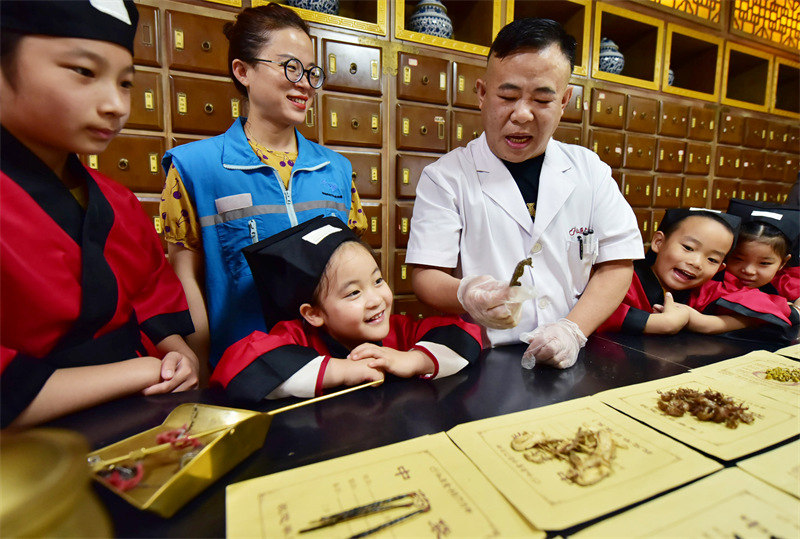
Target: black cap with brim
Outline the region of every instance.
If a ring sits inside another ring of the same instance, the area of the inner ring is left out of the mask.
[[[1,0],[0,5],[0,26],[3,31],[13,31],[23,34],[27,34],[100,40],[117,44],[129,50],[133,54],[134,39],[138,22],[138,12],[132,0]]]
[[[348,241],[360,241],[345,223],[335,217],[317,217],[265,239],[242,250],[252,272],[253,278],[261,300],[262,308],[268,329],[281,320],[292,320],[300,317],[299,309],[302,304],[310,303],[330,257],[341,244]]]
[[[800,208],[777,204],[739,199],[730,199],[728,213],[741,217],[743,223],[752,222],[758,222],[768,224],[776,228],[787,238],[792,256],[792,265],[797,265],[800,246]]]

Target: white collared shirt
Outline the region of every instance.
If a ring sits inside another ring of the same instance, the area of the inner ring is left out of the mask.
[[[567,315],[588,283],[592,265],[612,260],[644,258],[643,245],[634,214],[610,174],[610,168],[588,149],[549,140],[540,177],[535,221],[532,221],[522,196],[510,172],[488,147],[484,134],[463,148],[455,149],[424,169],[418,184],[405,263],[455,269],[455,277],[488,274],[501,281],[509,280],[518,261],[531,256],[534,270],[525,272],[522,283],[535,288],[537,296],[523,305],[522,318],[517,327],[509,330],[487,330],[492,346],[519,342],[519,335],[541,324],[552,322]]]

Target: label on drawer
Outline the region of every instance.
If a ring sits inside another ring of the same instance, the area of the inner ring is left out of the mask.
[[[378,62],[377,60],[372,60],[370,66],[371,64],[371,72],[370,70],[372,80],[378,80],[379,77]]]
[[[88,166],[93,169],[96,170],[98,169],[98,155],[94,154],[90,154],[86,157],[88,157]]]
[[[174,45],[177,50],[184,50],[184,35],[183,31],[179,29],[174,29]]]
[[[441,90],[446,90],[447,86],[447,77],[445,72],[440,72],[439,79],[439,86]]]
[[[463,75],[459,75],[458,78],[458,91],[462,93],[465,89],[465,78]]]
[[[188,105],[186,93],[180,92],[177,94],[177,98],[178,110],[179,114],[186,114],[188,111]]]
[[[411,68],[408,66],[404,66],[403,71],[403,83],[407,85],[410,84],[411,80]]]
[[[232,98],[234,99],[231,99],[231,116],[234,120],[240,116],[240,100],[236,98]]]
[[[378,172],[377,167],[372,166],[374,167],[371,167],[371,175],[370,180],[374,183],[378,181]]]
[[[402,171],[402,183],[405,184],[409,184],[410,180],[410,170],[407,168],[403,168]]]
[[[159,161],[158,157],[159,157],[157,153],[149,153],[149,168],[151,173],[158,173],[159,169]]]
[[[144,105],[146,110],[154,110],[155,108],[154,99],[154,95],[153,91],[148,89],[144,93]]]
[[[335,128],[338,127],[338,115],[336,111],[331,111],[330,116],[330,123],[331,127]]]
[[[335,74],[337,70],[336,63],[336,58],[335,54],[331,53],[330,53],[328,57],[328,69],[329,73],[334,74]]]

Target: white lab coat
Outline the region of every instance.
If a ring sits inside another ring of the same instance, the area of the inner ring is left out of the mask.
[[[535,221],[532,221],[519,189],[507,168],[491,151],[483,135],[465,147],[453,150],[423,170],[417,190],[405,263],[455,269],[456,277],[487,274],[501,281],[509,280],[518,261],[531,256],[534,268],[525,272],[521,282],[535,288],[538,296],[524,304],[520,323],[514,329],[486,331],[492,346],[519,342],[519,335],[541,324],[556,321],[569,313],[586,287],[593,264],[614,260],[644,258],[642,241],[632,209],[624,199],[610,173],[610,168],[588,149],[549,140],[541,173]]]

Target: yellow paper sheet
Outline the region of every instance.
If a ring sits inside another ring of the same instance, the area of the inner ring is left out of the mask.
[[[625,537],[668,537],[679,538],[704,537],[713,538],[800,537],[800,501],[735,468],[730,468],[714,474],[685,487],[585,529],[571,536],[577,538],[602,537],[614,538]]]
[[[721,465],[604,405],[590,396],[540,408],[460,425],[447,433],[515,507],[536,527],[548,530],[560,530],[602,515],[717,470]],[[581,486],[563,477],[569,465],[559,459],[536,464],[525,459],[524,454],[511,448],[510,443],[514,434],[522,432],[541,433],[553,438],[572,438],[580,426],[592,429],[609,428],[615,440],[625,448],[617,448],[611,474],[593,485]]]
[[[752,475],[800,499],[800,441],[794,441],[766,453],[738,462],[737,466]]]
[[[717,380],[692,372],[675,376],[601,392],[595,396],[613,407],[695,448],[725,460],[732,460],[780,442],[800,432],[800,409],[791,403],[764,397],[758,393],[758,386],[733,383],[729,380]],[[756,418],[752,424],[740,423],[736,429],[727,428],[725,424],[699,420],[687,413],[680,417],[667,416],[656,407],[660,392],[673,391],[682,387],[704,391],[710,388],[745,404]]]
[[[734,383],[742,383],[752,386],[754,390],[765,396],[792,403],[796,406],[800,406],[800,382],[784,382],[766,378],[765,374],[768,369],[779,367],[787,369],[800,369],[798,362],[779,355],[764,351],[755,351],[745,355],[691,370],[705,377],[717,380],[729,380]]]
[[[800,344],[794,344],[776,351],[775,353],[781,355],[795,359],[800,360]]]
[[[354,507],[410,492],[422,492],[430,504],[430,510],[378,532],[371,537],[544,537],[544,533],[531,527],[504,499],[444,434],[440,433],[415,439],[298,468],[231,485],[226,488],[226,521],[227,537],[271,537],[312,539],[345,538],[379,525],[409,512],[409,508],[399,508],[355,519],[302,534],[297,533],[313,520]]]

